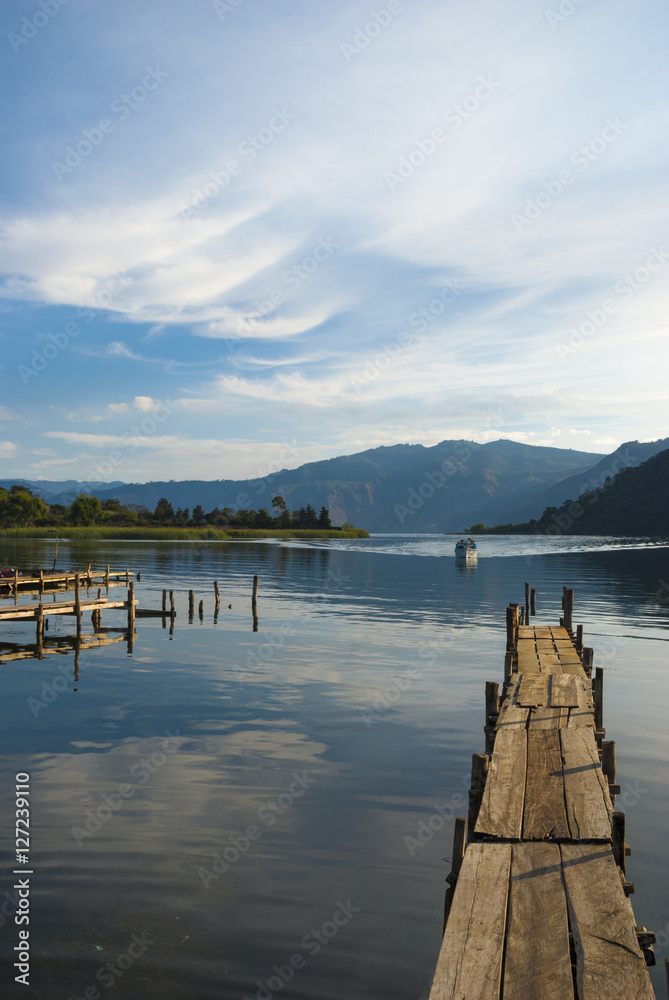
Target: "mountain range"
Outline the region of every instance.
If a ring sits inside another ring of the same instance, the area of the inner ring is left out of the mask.
[[[636,466],[669,446],[669,438],[654,442],[626,442],[610,455],[528,445],[504,439],[484,444],[461,440],[446,440],[432,447],[402,444],[375,448],[351,455],[308,463],[294,470],[281,470],[261,480],[165,481],[142,483],[81,483],[72,480],[57,482],[42,480],[0,479],[0,486],[26,485],[49,503],[69,504],[81,492],[153,509],[163,496],[174,506],[191,509],[199,503],[206,511],[227,506],[248,509],[271,508],[272,497],[280,494],[293,511],[309,503],[316,509],[325,504],[335,525],[347,521],[373,532],[429,532],[462,531],[465,525],[480,521],[489,524],[517,522],[540,517],[546,506],[557,506],[589,489],[594,489],[625,466]]]

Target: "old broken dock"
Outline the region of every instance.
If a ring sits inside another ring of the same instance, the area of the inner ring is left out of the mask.
[[[592,649],[583,648],[581,626],[573,634],[573,591],[564,589],[561,625],[538,627],[529,624],[531,603],[527,586],[525,607],[511,604],[507,610],[507,649],[501,702],[498,685],[488,682],[486,690],[486,754],[473,755],[469,816],[456,820],[452,870],[447,880],[445,931],[429,1000],[656,1000],[646,965],[655,964],[652,946],[656,936],[636,924],[628,896],[635,888],[626,878],[625,816],[616,810],[615,744],[606,740],[602,722],[602,671],[598,668],[592,681]]]

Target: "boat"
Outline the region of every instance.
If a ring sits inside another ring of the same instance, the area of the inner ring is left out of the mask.
[[[476,561],[478,557],[478,553],[477,546],[474,540],[468,537],[467,539],[462,538],[455,544],[455,556],[456,560],[470,563]]]

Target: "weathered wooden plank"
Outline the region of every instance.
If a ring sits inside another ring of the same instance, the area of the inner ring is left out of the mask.
[[[532,626],[519,626],[518,633],[518,639],[526,638],[530,638],[534,639],[535,635],[535,628]]]
[[[541,673],[563,673],[562,665],[558,656],[555,652],[539,651],[539,660]]]
[[[513,846],[512,857],[506,954],[503,977],[503,1000],[573,1000],[573,989],[566,897],[562,880],[560,851],[557,844],[524,843]]]
[[[533,729],[527,731],[527,769],[523,825],[523,839],[538,840],[565,838],[569,836],[564,800],[561,743],[558,729]]]
[[[554,638],[554,642],[558,650],[558,651],[565,650],[575,650],[575,647],[571,639],[568,637],[566,638]]]
[[[536,637],[536,645],[539,652],[543,650],[550,652],[555,651],[554,643],[552,638],[544,638]]]
[[[554,639],[562,639],[571,641],[568,633],[566,629],[562,626],[551,626],[550,629],[552,635]]]
[[[569,709],[546,707],[537,707],[530,710],[528,725],[529,730],[537,728],[541,729],[558,728],[562,726],[567,726]]]
[[[535,626],[535,634],[537,638],[543,638],[550,639],[552,636],[551,626]]]
[[[529,709],[518,705],[517,700],[517,695],[521,679],[519,676],[511,688],[509,688],[507,696],[502,703],[496,725],[496,731],[505,728],[525,728],[528,720]]]
[[[539,663],[534,640],[524,639],[518,641],[517,645],[518,655],[518,673],[539,672]]]
[[[550,703],[552,707],[578,707],[579,703],[579,698],[577,688],[577,679],[574,675],[552,675],[551,680]]]
[[[611,841],[611,819],[612,811],[607,782],[603,774],[593,730],[582,728],[565,728],[560,731],[563,765],[565,805],[571,840],[596,840]]]
[[[517,705],[531,707],[548,704],[548,678],[546,675],[529,673],[521,675],[520,683],[516,697]]]
[[[473,843],[467,848],[458,879],[430,993],[429,1000],[499,1000],[511,859],[511,845]]]
[[[508,839],[520,839],[522,830],[527,761],[527,732],[524,728],[498,730],[495,740],[494,751],[490,762],[486,784],[475,830],[478,833]]]
[[[579,1000],[655,1000],[644,958],[637,941],[627,902],[611,849],[602,845],[564,844],[560,846],[571,928],[577,957],[577,980]]]
[[[594,728],[594,711],[591,681],[586,676],[580,676],[576,678],[578,701],[578,706],[570,710],[568,723],[567,724],[568,728],[574,728],[584,726]]]

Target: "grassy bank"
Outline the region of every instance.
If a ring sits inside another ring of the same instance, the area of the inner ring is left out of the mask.
[[[303,538],[343,538],[352,539],[369,537],[369,533],[363,529],[351,529],[342,531],[310,529],[259,529],[229,528],[221,530],[210,527],[202,528],[98,527],[69,527],[63,526],[59,528],[53,527],[33,527],[0,529],[0,538],[17,538],[34,539],[47,538],[107,540],[127,540],[192,541],[209,540],[222,541],[240,539],[282,538],[286,539]]]

